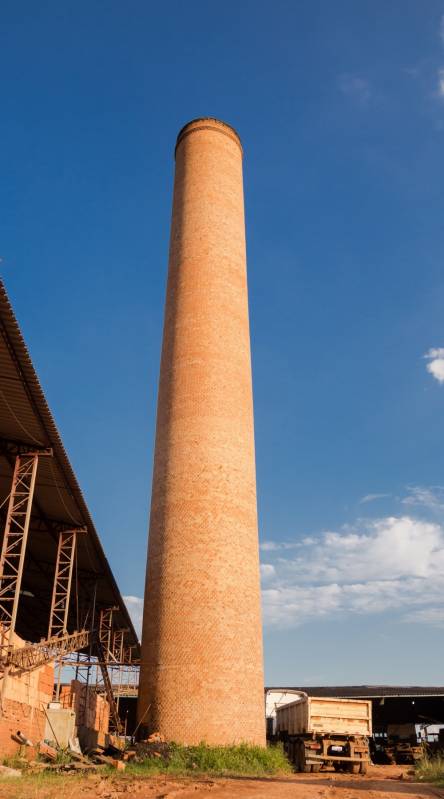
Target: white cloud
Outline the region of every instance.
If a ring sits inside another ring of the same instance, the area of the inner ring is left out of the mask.
[[[305,538],[301,541],[285,542],[267,541],[260,543],[260,549],[265,552],[271,552],[279,550],[285,550],[298,548],[307,542],[311,542],[313,540],[309,538]]]
[[[426,367],[428,372],[440,383],[444,382],[444,348],[431,348],[423,357],[429,361]],[[444,69],[443,72],[443,76],[442,93],[444,98]]]
[[[371,89],[369,81],[356,75],[344,74],[339,79],[339,89],[343,94],[352,98],[362,106],[366,106],[371,98]]]
[[[269,541],[261,549],[267,552],[267,562],[261,565],[264,621],[266,625],[283,628],[292,628],[304,623],[371,614],[397,613],[401,620],[444,627],[444,527],[440,524],[406,515],[389,516],[374,520],[359,520],[354,527],[347,527],[294,541],[282,542]],[[409,489],[409,494],[402,501],[408,507],[444,508],[444,487],[436,486],[429,488],[417,486]],[[127,595],[124,599],[138,635],[142,633],[143,598]]]
[[[403,620],[407,623],[414,622],[425,624],[429,624],[436,627],[443,628],[444,626],[444,607],[429,607],[415,611],[405,616]]]
[[[380,499],[387,498],[391,496],[391,494],[387,493],[371,493],[364,496],[359,500],[360,504],[363,504],[373,502]]]
[[[432,511],[440,511],[444,510],[444,486],[433,486],[429,487],[419,486],[409,486],[407,496],[401,500],[402,504],[409,506],[420,506]]]
[[[287,558],[279,554],[274,562],[275,574],[270,576],[263,590],[264,621],[270,626],[293,627],[305,622],[318,619],[394,611],[401,613],[409,609],[420,609],[427,605],[441,606],[444,583],[444,530],[440,525],[405,516],[360,522],[356,529],[344,529],[339,532],[328,532],[302,547],[297,556]]]
[[[278,543],[273,541],[265,541],[260,544],[260,549],[263,551],[273,551],[281,548],[281,544]]]
[[[275,574],[275,567],[271,564],[261,564],[260,568],[261,572],[261,576],[264,581],[274,576]]]
[[[142,626],[143,610],[143,598],[138,597],[129,595],[130,596],[123,596],[123,600],[124,600],[128,610],[130,616],[135,628],[135,629],[140,641],[141,635]]]
[[[440,68],[438,71],[437,78],[437,93],[439,97],[444,98],[444,68]]]

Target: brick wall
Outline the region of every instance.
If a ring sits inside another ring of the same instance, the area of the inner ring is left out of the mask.
[[[53,664],[48,664],[31,672],[21,672],[17,670],[11,670],[4,685],[4,677],[0,676],[0,694],[2,698],[2,713],[0,717],[0,757],[15,755],[19,749],[19,745],[11,739],[11,734],[15,734],[19,730],[35,744],[44,738],[45,724],[45,715],[44,708],[52,699],[54,680],[54,669]],[[26,643],[18,637],[14,636],[14,646],[19,647]],[[33,751],[26,748],[25,752],[28,756],[33,756]]]
[[[109,704],[103,695],[97,694],[95,690],[83,683],[77,680],[72,680],[70,686],[62,686],[60,696],[60,700],[63,706],[71,708],[76,712],[76,722],[79,728],[84,727],[103,735],[108,734],[109,724]]]

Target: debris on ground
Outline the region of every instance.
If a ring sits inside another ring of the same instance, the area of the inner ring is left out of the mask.
[[[134,758],[135,762],[142,762],[148,759],[161,759],[166,763],[170,762],[172,752],[171,745],[164,741],[154,742],[149,742],[149,740],[140,742],[135,745],[135,753]]]
[[[46,760],[53,761],[57,760],[58,752],[56,748],[49,744],[45,741],[41,741],[38,746],[39,755]]]
[[[22,775],[22,771],[18,769],[10,767],[4,765],[0,765],[0,776],[3,777],[21,777]]]
[[[158,731],[153,733],[146,739],[147,744],[148,743],[165,743],[166,741],[165,737],[159,732]]]
[[[11,735],[11,738],[21,746],[24,746],[33,747],[34,745],[31,740],[30,740],[23,735],[19,729],[16,733]]]
[[[107,767],[120,771],[124,771],[128,762],[141,763],[150,759],[156,759],[166,763],[170,762],[172,754],[172,746],[166,742],[165,737],[159,732],[154,732],[146,740],[136,744],[128,742],[127,747],[122,749],[110,743],[105,747],[97,744],[94,748],[82,751],[77,737],[70,738],[68,747],[64,748],[58,745],[56,741],[45,739],[34,744],[18,731],[10,736],[19,746],[35,747],[36,753],[33,760],[23,758],[23,770],[29,773],[40,773],[44,771],[59,772],[82,772],[89,773],[99,772]],[[11,775],[19,775],[23,772],[17,769],[10,769]],[[2,769],[8,769],[5,765]]]

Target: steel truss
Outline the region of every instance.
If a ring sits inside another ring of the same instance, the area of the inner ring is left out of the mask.
[[[112,645],[113,621],[113,612],[118,610],[117,606],[100,610],[98,639],[100,644],[104,663],[108,663],[110,660],[114,660]]]
[[[23,452],[16,456],[12,485],[9,501],[2,547],[0,558],[0,642],[2,647],[13,645],[12,637],[15,629],[28,533],[39,457],[43,455],[52,456],[52,449]]]
[[[125,629],[120,629],[114,631],[112,637],[112,649],[111,649],[113,661],[118,665],[123,662],[124,642],[125,633],[129,630]]]
[[[77,534],[82,533],[86,533],[86,527],[60,531],[59,536],[57,556],[48,631],[48,639],[58,635],[63,635],[66,633],[70,599],[73,569],[76,546]]]
[[[62,635],[56,635],[50,638],[35,644],[29,645],[19,649],[12,650],[8,653],[7,660],[8,665],[27,671],[30,671],[43,665],[85,648],[89,645],[90,637],[90,633],[87,629],[68,634]]]
[[[99,639],[97,642],[97,647],[99,655],[99,664],[102,675],[106,697],[110,707],[110,716],[109,727],[110,731],[120,735],[123,731],[123,726],[121,722],[110,676],[107,663],[104,659],[105,657],[105,652]]]
[[[122,734],[125,730],[119,715],[119,696],[136,696],[138,685],[138,663],[131,660],[133,647],[125,644],[125,636],[127,629],[113,629],[113,614],[120,609],[116,607],[101,609],[96,635],[92,642],[92,648],[93,654],[79,653],[75,660],[72,654],[63,658],[64,665],[73,667],[76,672],[76,678],[99,693],[103,693],[108,701],[110,713],[109,729],[111,733]],[[91,668],[95,674],[95,680],[90,684],[90,676]]]

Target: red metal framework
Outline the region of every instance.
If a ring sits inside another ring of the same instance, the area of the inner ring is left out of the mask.
[[[22,453],[16,456],[12,485],[9,501],[2,547],[0,558],[0,623],[1,645],[5,646],[7,642],[12,646],[12,634],[15,628],[26,547],[28,536],[32,504],[39,456],[44,455],[52,455],[52,449]]]
[[[114,660],[112,648],[112,636],[113,616],[113,612],[118,610],[117,606],[100,610],[99,623],[99,633],[98,638],[101,646],[103,658],[103,662],[107,663],[111,660]]]
[[[124,639],[128,629],[120,629],[113,632],[112,641],[112,658],[117,664],[121,664],[123,662],[124,644]]]
[[[73,569],[76,546],[76,538],[79,533],[86,533],[86,527],[61,531],[59,537],[55,574],[48,631],[48,639],[58,635],[64,635],[66,632],[70,598]]]
[[[18,668],[24,671],[30,671],[43,665],[87,647],[90,639],[90,632],[87,630],[80,630],[73,633],[62,635],[57,635],[47,640],[21,648],[11,650],[8,656],[8,665]]]

